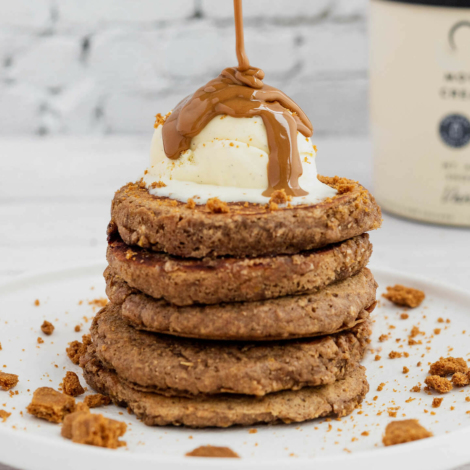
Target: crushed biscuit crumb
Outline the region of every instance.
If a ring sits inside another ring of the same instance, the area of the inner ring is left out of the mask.
[[[206,207],[210,212],[215,213],[229,213],[230,209],[227,203],[221,201],[217,198],[212,198],[207,201],[206,206]]]
[[[34,392],[32,401],[27,408],[27,412],[37,417],[54,423],[58,423],[62,422],[65,416],[75,410],[75,400],[70,396],[60,393],[53,389],[48,387],[41,387]]]
[[[441,377],[437,375],[432,375],[427,377],[426,376],[425,382],[429,387],[440,393],[446,393],[450,392],[453,388],[452,383],[448,380],[445,378]]]
[[[85,391],[81,385],[78,377],[76,373],[69,371],[67,371],[65,376],[63,380],[63,392],[68,395],[75,397],[80,395],[84,393]]]
[[[5,391],[9,391],[10,390],[16,386],[19,380],[18,375],[7,373],[0,371],[0,388]]]
[[[227,447],[219,447],[207,445],[208,446],[201,446],[197,448],[192,451],[185,454],[186,456],[191,457],[204,457],[227,458],[240,458],[239,455],[229,448]]]
[[[439,398],[437,397],[433,399],[432,406],[434,408],[439,408],[441,406],[443,399],[444,398]]]
[[[1,419],[4,424],[10,415],[12,414],[4,410],[0,410],[0,419]]]
[[[100,394],[95,394],[93,395],[89,395],[85,397],[84,402],[89,408],[95,408],[108,405],[111,403],[111,399],[107,396]]]
[[[452,377],[452,382],[455,386],[462,387],[470,384],[470,378],[467,372],[466,374],[460,372],[456,372]]]
[[[152,189],[162,188],[167,186],[164,182],[160,181],[156,182],[151,183],[149,187]]]
[[[51,335],[53,332],[55,328],[52,323],[51,323],[48,321],[44,321],[41,327],[42,332],[47,335]]]
[[[401,353],[396,351],[392,351],[389,354],[389,358],[391,359],[400,358],[404,355]]]
[[[66,350],[67,355],[72,362],[77,365],[79,364],[80,357],[86,352],[87,348],[91,343],[91,335],[84,335],[82,338],[83,343],[78,341],[74,341],[70,343]]]
[[[398,284],[392,287],[387,287],[387,293],[382,294],[383,297],[395,304],[401,306],[405,306],[410,308],[414,308],[418,307],[422,303],[425,298],[424,292],[419,290],[403,286]]]
[[[465,360],[463,358],[459,358],[449,357],[445,358],[441,357],[437,362],[431,364],[429,372],[432,375],[437,375],[443,377],[454,374],[458,372],[465,373],[469,370]]]
[[[196,204],[194,200],[190,198],[187,202],[186,207],[190,209],[194,209],[196,206]]]
[[[419,423],[417,419],[408,419],[410,420],[394,421],[387,425],[383,439],[383,444],[386,446],[396,445],[431,437],[432,433],[428,431],[422,426]]]
[[[125,423],[106,418],[100,414],[91,414],[89,410],[83,409],[70,414],[65,417],[63,426],[61,430],[62,436],[76,443],[95,446],[112,449],[116,449],[126,445],[126,443],[118,439],[125,434],[127,427]]]

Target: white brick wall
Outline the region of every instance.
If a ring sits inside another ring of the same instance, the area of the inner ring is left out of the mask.
[[[0,134],[49,134],[151,133],[155,113],[168,111],[185,96],[229,65],[235,65],[232,0],[0,0]],[[363,134],[367,132],[367,0],[244,0],[246,46],[251,62],[265,70],[268,83],[281,88],[298,101],[311,118],[318,134]]]

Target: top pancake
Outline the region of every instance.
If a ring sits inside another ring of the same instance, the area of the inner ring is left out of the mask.
[[[221,212],[210,205],[198,205],[194,207],[172,199],[154,196],[141,184],[128,184],[116,192],[112,205],[112,229],[117,228],[125,244],[134,245],[178,256],[196,258],[226,256],[246,257],[265,255],[290,254],[319,248],[342,241],[380,227],[381,223],[381,210],[369,192],[357,183],[343,178],[319,177],[321,181],[338,190],[338,195],[314,205],[301,205],[273,210],[263,204],[233,203],[225,205],[229,212]]]

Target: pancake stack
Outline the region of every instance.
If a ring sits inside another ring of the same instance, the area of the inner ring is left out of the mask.
[[[202,206],[150,195],[143,184],[129,184],[116,193],[112,206],[112,220],[108,229],[107,267],[105,276],[110,303],[96,315],[91,328],[91,343],[80,361],[87,383],[96,390],[111,397],[115,403],[129,408],[147,425],[184,425],[194,427],[249,425],[257,423],[298,422],[331,415],[346,416],[361,402],[368,390],[365,369],[360,365],[371,334],[369,316],[375,306],[377,285],[367,265],[373,249],[366,232],[380,227],[381,213],[372,196],[358,184],[337,177],[321,179],[338,191],[337,196],[315,205],[293,206],[286,204],[225,204],[216,200]]]

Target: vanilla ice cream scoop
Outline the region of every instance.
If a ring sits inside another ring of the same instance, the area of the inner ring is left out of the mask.
[[[151,146],[150,165],[143,178],[151,194],[163,197],[168,197],[184,202],[192,199],[199,204],[205,204],[208,199],[215,197],[225,202],[246,202],[266,204],[270,199],[262,194],[268,186],[269,145],[265,126],[261,117],[234,117],[222,115],[212,119],[200,133],[193,138],[189,149],[181,153],[177,160],[168,159],[164,150],[161,124],[155,129]],[[337,191],[318,181],[315,162],[316,150],[310,139],[297,132],[298,148],[303,171],[298,183],[309,195],[292,198],[291,204],[317,203],[323,199],[334,196]]]

